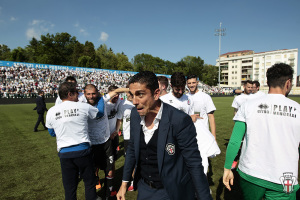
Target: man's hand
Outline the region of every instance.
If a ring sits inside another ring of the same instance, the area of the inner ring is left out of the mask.
[[[230,185],[233,185],[234,176],[231,170],[232,169],[228,169],[224,168],[223,181],[223,183],[228,190],[231,191],[231,189]]]
[[[125,196],[127,189],[127,182],[122,182],[122,183],[119,190],[117,194],[117,200],[125,200]]]
[[[203,119],[202,116],[201,118],[199,114],[193,114],[194,115],[191,115],[192,120],[194,123],[198,120],[196,119]]]
[[[117,130],[113,132],[110,136],[111,141],[113,138],[114,140],[115,135],[116,137],[119,131],[118,132]]]

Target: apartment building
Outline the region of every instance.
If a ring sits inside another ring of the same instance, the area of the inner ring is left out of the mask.
[[[258,80],[262,86],[267,86],[267,82],[266,75],[267,69],[276,63],[285,63],[290,65],[294,68],[294,73],[293,84],[296,85],[297,77],[298,50],[299,49],[284,49],[282,50],[277,50],[273,51],[256,53],[252,50],[248,50],[240,51],[225,53],[220,56],[220,85],[224,87],[231,87],[238,88],[242,86],[244,81],[249,80]],[[219,66],[219,59],[216,59],[217,63],[216,66]]]

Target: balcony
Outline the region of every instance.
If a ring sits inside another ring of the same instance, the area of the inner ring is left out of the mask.
[[[221,73],[223,74],[224,73],[228,73],[230,71],[226,70],[222,70]]]
[[[289,57],[288,60],[295,60],[295,57]]]

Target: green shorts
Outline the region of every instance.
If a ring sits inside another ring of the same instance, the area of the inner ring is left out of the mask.
[[[297,190],[295,190],[291,193],[286,193],[273,190],[262,187],[258,185],[252,183],[240,177],[240,186],[243,194],[244,200],[262,200],[263,197],[264,199],[265,200],[296,200],[296,194]]]

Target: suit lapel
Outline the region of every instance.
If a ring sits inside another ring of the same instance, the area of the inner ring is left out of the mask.
[[[159,125],[158,134],[157,151],[157,155],[159,172],[161,175],[162,166],[164,158],[165,152],[165,148],[168,134],[170,127],[170,125],[168,115],[168,105],[164,103],[163,104],[163,110],[161,118]]]
[[[140,139],[141,126],[140,123],[141,119],[138,113],[136,112],[135,114],[136,118],[134,118],[134,123],[133,121],[134,126],[131,128],[134,129],[134,140],[135,156],[136,160],[138,161],[139,157],[139,153]]]

